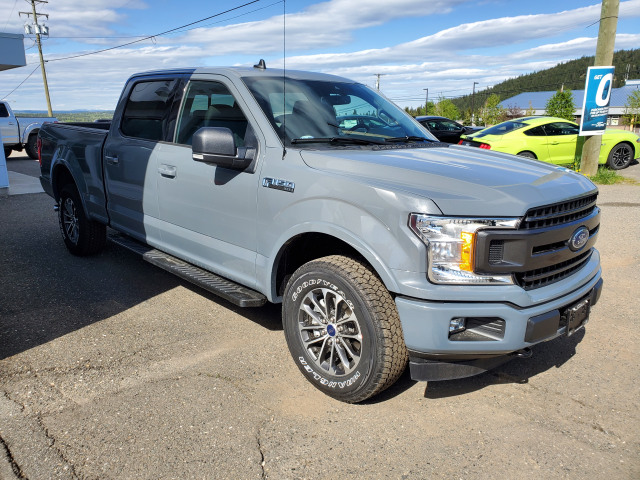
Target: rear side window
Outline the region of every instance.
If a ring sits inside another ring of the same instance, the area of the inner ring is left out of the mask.
[[[162,80],[139,82],[133,86],[126,104],[121,123],[121,131],[126,136],[157,141],[166,140],[172,127],[169,123],[169,116],[172,104],[174,88],[177,82],[176,78],[169,80]]]
[[[530,136],[545,136],[546,134],[544,128],[544,126],[538,126],[523,132],[525,135]]]
[[[6,104],[0,103],[0,118],[4,118],[9,117],[9,113],[5,105]]]
[[[522,122],[514,121],[507,121],[486,129],[481,132],[485,135],[502,135],[522,128],[527,126],[527,124]]]

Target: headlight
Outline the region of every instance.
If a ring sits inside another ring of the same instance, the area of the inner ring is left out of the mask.
[[[478,218],[440,217],[412,213],[409,217],[409,225],[411,229],[425,244],[428,250],[428,262],[427,269],[429,278],[433,283],[448,284],[513,284],[512,275],[480,275],[473,272],[474,268],[476,252],[476,232],[483,228],[516,228],[519,221],[517,218],[504,218],[500,219]]]

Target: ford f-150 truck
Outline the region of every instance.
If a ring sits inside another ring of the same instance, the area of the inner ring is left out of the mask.
[[[24,148],[28,156],[33,159],[37,159],[37,139],[39,130],[44,123],[57,121],[56,117],[16,117],[8,103],[4,101],[0,101],[0,135],[1,133],[5,157],[8,157],[13,150],[20,151]]]
[[[375,91],[359,83],[331,75],[266,69],[263,63],[253,68],[204,68],[158,71],[134,75],[126,83],[111,123],[87,125],[45,124],[39,134],[42,187],[55,199],[63,240],[72,254],[87,255],[101,252],[110,226],[111,240],[142,255],[147,260],[240,306],[259,306],[267,302],[281,303],[285,337],[295,364],[311,383],[330,396],[346,402],[361,402],[393,384],[409,363],[412,379],[425,381],[461,378],[483,372],[512,358],[530,356],[534,344],[574,333],[587,322],[591,308],[598,300],[602,285],[599,252],[594,248],[599,228],[598,190],[587,178],[564,168],[506,154],[439,142],[410,116]],[[375,117],[377,122],[356,122],[354,128],[340,127],[335,118],[347,116]]]

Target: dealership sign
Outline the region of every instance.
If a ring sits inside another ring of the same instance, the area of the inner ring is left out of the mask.
[[[613,81],[614,66],[608,67],[589,67],[588,69],[583,102],[582,115],[580,125],[580,135],[584,136],[595,135],[602,135],[606,128]]]

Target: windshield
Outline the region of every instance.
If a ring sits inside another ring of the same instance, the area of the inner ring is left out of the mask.
[[[361,84],[329,81],[315,81],[276,77],[245,77],[243,79],[279,135],[287,146],[306,147],[316,148],[320,145],[374,145],[403,142],[430,142],[437,141],[428,131],[415,122],[402,110],[376,92]]]

